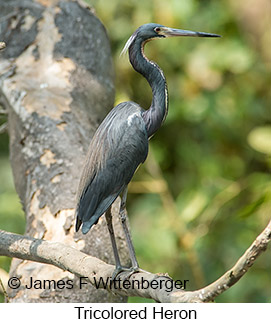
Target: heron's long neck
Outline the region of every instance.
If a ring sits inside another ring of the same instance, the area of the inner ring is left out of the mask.
[[[168,99],[167,84],[164,75],[162,71],[157,64],[148,60],[143,53],[143,49],[144,43],[135,41],[129,48],[129,53],[130,61],[135,70],[144,76],[147,80],[151,87],[153,96],[152,101],[150,108],[143,113],[143,118],[145,122],[148,135],[148,137],[152,136],[162,124],[167,114],[168,104]]]

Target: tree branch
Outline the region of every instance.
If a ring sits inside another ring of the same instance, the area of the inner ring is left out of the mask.
[[[173,280],[167,276],[143,272],[135,273],[126,279],[126,284],[124,288],[125,273],[119,274],[120,281],[118,286],[111,286],[107,285],[107,289],[116,294],[124,296],[138,296],[153,299],[158,302],[209,302],[235,284],[247,271],[252,266],[256,259],[266,248],[271,239],[271,220],[268,225],[231,269],[213,283],[201,289],[194,291],[188,291],[180,290],[179,286],[173,288],[169,292],[170,286],[174,286]],[[105,282],[111,278],[115,266],[107,264],[99,259],[88,255],[64,244],[42,240],[10,233],[0,230],[0,255],[19,258],[53,265],[81,277],[88,277],[89,282],[94,285],[101,279]],[[144,279],[145,286],[141,284]],[[159,288],[153,288],[153,286],[159,286]],[[103,289],[103,286],[98,287]],[[130,283],[127,283],[128,279]],[[142,288],[148,286],[148,288]]]

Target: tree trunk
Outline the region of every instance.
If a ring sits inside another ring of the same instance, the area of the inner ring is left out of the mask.
[[[114,100],[113,69],[109,42],[103,25],[91,11],[73,1],[45,0],[0,0],[0,40],[6,42],[7,47],[0,55],[0,92],[1,100],[8,112],[8,118],[10,141],[10,157],[16,189],[22,203],[27,222],[25,234],[32,237],[61,242],[76,248],[101,259],[108,263],[114,263],[109,237],[103,216],[97,225],[86,235],[74,234],[74,217],[75,197],[86,150],[96,128],[106,114],[112,107]],[[78,279],[68,272],[49,265],[14,259],[11,267],[10,276],[20,277],[22,283],[20,289],[8,290],[10,300],[14,302],[124,302],[126,297],[114,296],[104,290],[97,290],[89,284],[80,289]],[[31,277],[35,280],[52,280],[57,281],[71,279],[74,283],[72,289],[49,288],[45,289],[24,288]],[[117,216],[113,216],[116,233],[122,259],[125,265],[127,250],[123,243],[122,231]],[[116,214],[119,201],[113,206]]]

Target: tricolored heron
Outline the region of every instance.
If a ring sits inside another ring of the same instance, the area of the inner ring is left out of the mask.
[[[78,190],[76,214],[76,232],[82,224],[82,231],[85,235],[105,212],[106,219],[112,244],[116,266],[114,277],[120,272],[125,270],[121,265],[114,234],[112,223],[111,205],[120,194],[121,200],[119,214],[126,238],[132,265],[131,272],[136,272],[139,268],[131,238],[126,223],[126,211],[125,207],[127,194],[127,187],[139,165],[145,161],[148,154],[148,141],[162,124],[166,117],[168,109],[168,97],[167,84],[163,73],[157,64],[147,59],[143,52],[145,43],[152,39],[183,36],[202,37],[218,37],[220,35],[169,28],[159,24],[149,23],[138,28],[128,40],[123,51],[128,50],[130,62],[135,70],[146,78],[152,90],[152,103],[147,111],[134,102],[123,102],[113,108],[101,123],[93,137],[89,147]]]

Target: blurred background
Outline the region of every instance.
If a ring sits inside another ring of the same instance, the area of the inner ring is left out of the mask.
[[[133,100],[145,108],[149,107],[151,100],[151,92],[145,79],[134,71],[130,65],[127,56],[118,57],[126,41],[138,26],[152,21],[171,27],[222,34],[221,39],[188,38],[154,41],[144,47],[146,55],[160,65],[167,79],[169,91],[169,112],[167,120],[150,142],[150,154],[144,165],[139,169],[130,185],[127,205],[136,252],[141,267],[152,272],[166,272],[175,279],[189,279],[188,289],[197,289],[212,282],[230,269],[268,223],[271,213],[271,183],[270,179],[271,157],[271,6],[270,0],[223,0],[219,1],[173,0],[126,1],[122,0],[88,0],[88,4],[93,7],[107,30],[110,39],[116,72],[116,104],[122,101]],[[216,302],[271,302],[271,257],[269,248],[244,277],[233,287],[217,298]],[[8,157],[8,135],[4,132],[0,137],[0,229],[20,233],[24,233],[24,216],[14,188]],[[9,270],[9,259],[0,256],[0,268]],[[150,301],[138,298],[130,298],[130,302]],[[0,115],[0,126],[6,122],[5,117]]]

